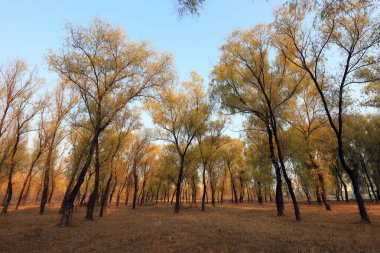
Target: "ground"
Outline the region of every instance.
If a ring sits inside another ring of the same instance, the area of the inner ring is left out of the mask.
[[[172,206],[162,204],[151,206],[142,206],[133,211],[128,207],[110,207],[103,218],[96,217],[95,221],[84,221],[84,208],[76,209],[71,227],[65,228],[56,227],[59,219],[57,206],[48,207],[46,215],[39,216],[37,207],[25,207],[18,211],[13,211],[0,218],[0,252],[161,252],[316,252],[380,252],[380,205],[371,204],[367,206],[372,223],[371,225],[360,223],[356,204],[343,204],[333,203],[331,212],[325,211],[322,206],[301,204],[302,222],[298,224],[294,218],[290,203],[285,205],[286,211],[286,217],[276,217],[275,212],[275,206],[271,204],[240,204],[236,206],[230,204],[214,207],[206,206],[206,212],[201,212],[199,206],[185,207],[178,214],[174,214]]]

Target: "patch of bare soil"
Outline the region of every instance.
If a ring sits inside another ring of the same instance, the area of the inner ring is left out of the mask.
[[[291,204],[286,204],[286,217],[277,217],[274,204],[243,204],[235,205],[227,204],[215,207],[206,206],[206,212],[201,212],[199,207],[183,207],[179,214],[174,214],[172,206],[160,204],[152,206],[145,206],[132,210],[128,207],[111,207],[107,209],[106,216],[92,221],[83,220],[85,208],[76,208],[71,228],[57,228],[59,217],[57,207],[49,207],[46,214],[42,216],[38,215],[38,207],[25,207],[18,211],[13,211],[4,216],[0,216],[0,252],[157,252],[316,252],[380,252],[380,205],[368,205],[372,225],[360,223],[357,207],[354,203],[348,204],[333,203],[331,212],[325,211],[322,206],[301,204],[302,222],[298,224],[294,219]]]

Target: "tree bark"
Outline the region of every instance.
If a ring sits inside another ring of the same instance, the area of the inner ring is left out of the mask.
[[[68,195],[67,199],[63,202],[61,207],[62,211],[61,217],[59,225],[61,227],[65,227],[69,225],[73,210],[74,202],[76,197],[85,178],[85,176],[90,165],[94,151],[98,141],[99,133],[97,133],[91,142],[88,154],[86,160],[86,161],[82,168],[81,172],[75,185],[72,191]]]
[[[97,141],[95,145],[95,171],[94,186],[93,191],[90,196],[89,199],[87,207],[87,211],[86,214],[85,219],[89,220],[93,220],[94,219],[93,216],[95,208],[95,205],[98,199],[99,191],[100,168],[99,151],[99,142]]]
[[[202,201],[201,206],[201,210],[204,211],[205,211],[205,198],[207,189],[206,178],[206,165],[204,162],[203,165],[202,178],[203,188]]]
[[[273,132],[274,137],[277,148],[278,157],[282,171],[284,177],[288,187],[288,190],[292,199],[295,215],[297,221],[300,222],[301,220],[301,215],[298,204],[292,185],[291,181],[287,174],[283,158],[280,144],[277,134],[275,119],[273,119],[274,123],[273,123],[272,127],[274,127]]]
[[[133,170],[134,187],[134,192],[133,196],[132,209],[135,209],[136,205],[138,190],[138,178],[136,165],[134,165]]]
[[[103,217],[104,209],[105,209],[107,205],[107,201],[110,188],[111,183],[113,176],[113,171],[111,171],[110,175],[107,181],[106,188],[104,189],[103,194],[101,200],[101,205],[100,210],[99,217]]]
[[[281,170],[276,158],[274,149],[273,136],[272,130],[271,130],[269,124],[265,127],[267,128],[268,142],[269,144],[270,158],[275,169],[276,179],[276,191],[275,198],[276,202],[277,214],[279,216],[283,216],[284,214],[284,204],[283,200],[282,183]]]
[[[184,164],[184,158],[182,155],[180,159],[180,164],[178,176],[176,185],[175,198],[176,198],[175,203],[175,209],[174,207],[175,213],[179,213],[180,206],[181,186],[183,176]]]

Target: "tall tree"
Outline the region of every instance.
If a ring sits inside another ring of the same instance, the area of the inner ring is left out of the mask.
[[[128,41],[123,31],[118,27],[113,27],[109,24],[96,19],[87,27],[68,24],[66,28],[67,32],[66,41],[62,50],[55,53],[50,52],[48,59],[50,67],[59,74],[63,80],[69,83],[81,99],[79,104],[78,117],[82,117],[87,124],[82,125],[91,132],[92,136],[88,153],[75,185],[68,196],[62,207],[61,226],[68,226],[75,198],[83,182],[94,153],[95,155],[95,183],[89,200],[86,218],[92,220],[96,200],[98,196],[100,167],[99,154],[99,139],[102,133],[114,120],[118,113],[127,107],[132,102],[146,95],[151,94],[156,87],[165,85],[167,81],[171,76],[171,56],[155,53],[146,42],[137,43]]]
[[[207,122],[206,131],[199,133],[196,137],[198,145],[194,148],[198,151],[199,158],[201,165],[202,182],[203,186],[202,201],[201,207],[203,212],[205,209],[205,199],[207,191],[206,172],[208,172],[211,180],[211,174],[213,165],[214,166],[213,162],[215,161],[214,157],[219,149],[223,146],[222,135],[225,125],[225,120],[217,120],[215,121]]]
[[[22,185],[16,205],[15,210],[17,210],[20,204],[23,199],[26,200],[26,196],[29,191],[28,190],[30,186],[35,168],[39,161],[42,160],[41,158],[44,152],[46,147],[46,143],[43,128],[43,109],[41,112],[41,116],[39,120],[37,132],[37,136],[34,141],[33,149],[30,155],[30,163],[29,168],[27,172],[27,175]]]
[[[282,184],[281,173],[285,180],[292,199],[296,218],[299,222],[301,219],[299,208],[293,188],[291,180],[286,169],[285,162],[279,136],[281,129],[280,115],[285,109],[287,105],[293,98],[303,80],[305,75],[295,71],[291,68],[290,63],[282,54],[273,47],[272,42],[272,30],[270,26],[266,25],[259,25],[252,29],[247,31],[235,31],[228,39],[225,45],[221,47],[222,54],[218,64],[213,71],[214,87],[214,92],[219,99],[223,107],[233,113],[239,113],[256,118],[258,123],[266,129],[268,138],[271,160],[276,172],[276,195],[277,213],[279,216],[283,215]]]
[[[176,181],[176,193],[175,212],[178,213],[180,208],[181,185],[183,180],[185,166],[188,161],[188,150],[195,140],[197,135],[206,130],[206,123],[210,116],[210,112],[209,108],[205,102],[205,94],[202,88],[202,78],[194,71],[191,75],[192,81],[184,83],[184,87],[180,91],[175,92],[173,87],[168,88],[161,91],[159,101],[151,100],[148,102],[147,109],[152,116],[154,122],[163,130],[161,139],[170,143],[174,146],[178,160],[175,163],[178,170],[178,177]]]
[[[7,213],[8,207],[13,195],[13,176],[17,166],[23,160],[20,155],[25,147],[26,143],[25,136],[30,130],[30,123],[31,121],[41,108],[41,104],[39,101],[32,103],[32,96],[35,91],[36,83],[30,81],[30,86],[28,89],[24,89],[21,95],[14,102],[11,109],[14,119],[12,120],[13,124],[12,130],[9,134],[11,149],[9,160],[8,173],[8,181],[5,201],[3,207],[1,214]]]
[[[47,151],[45,164],[43,174],[44,174],[42,195],[41,198],[39,214],[44,214],[45,206],[48,200],[49,183],[51,180],[50,172],[51,174],[52,164],[54,163],[53,159],[53,155],[56,151],[57,147],[63,138],[62,133],[62,123],[65,117],[70,111],[75,104],[77,100],[73,94],[69,94],[65,93],[66,83],[62,83],[55,88],[53,96],[54,100],[52,105],[50,105],[50,119],[46,119],[46,122],[44,123],[44,127],[46,146]]]
[[[318,92],[330,124],[335,134],[338,148],[338,156],[343,168],[348,174],[352,183],[362,221],[370,222],[360,190],[358,180],[359,174],[357,169],[352,167],[347,163],[344,146],[344,115],[347,111],[347,104],[349,96],[347,90],[350,85],[376,82],[378,77],[368,74],[379,67],[380,57],[379,59],[380,24],[374,16],[377,5],[375,1],[365,1],[351,0],[349,1],[333,1],[328,5],[314,7],[309,1],[297,2],[286,5],[277,12],[277,18],[275,22],[276,32],[276,46],[293,65],[306,73],[312,81]],[[339,52],[339,57],[329,57],[335,52]]]

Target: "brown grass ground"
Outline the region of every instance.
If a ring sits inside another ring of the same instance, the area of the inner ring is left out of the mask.
[[[332,203],[332,212],[325,211],[323,207],[302,204],[301,209],[303,221],[299,223],[295,222],[290,204],[286,204],[286,217],[276,217],[274,204],[244,204],[233,206],[228,204],[213,208],[207,205],[205,213],[201,212],[199,207],[189,207],[181,209],[180,214],[174,214],[171,205],[142,206],[134,210],[124,207],[117,208],[113,207],[109,208],[105,218],[98,218],[94,221],[84,221],[84,208],[76,209],[71,227],[62,229],[56,226],[59,218],[56,207],[49,207],[47,213],[43,216],[37,215],[37,207],[27,207],[0,217],[0,252],[380,252],[380,205],[369,205],[369,213],[372,221],[371,225],[359,223],[358,209],[354,203],[346,205]]]

